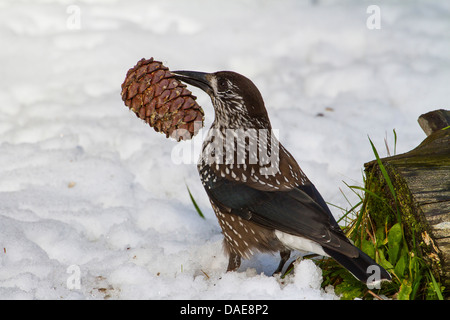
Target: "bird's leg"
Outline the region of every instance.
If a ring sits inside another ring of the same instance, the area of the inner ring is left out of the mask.
[[[274,275],[281,272],[283,268],[283,267],[290,257],[290,255],[291,251],[289,250],[282,250],[284,251],[280,251],[280,255],[281,259],[278,267],[273,274]]]
[[[227,272],[234,271],[238,269],[240,267],[241,263],[241,256],[233,252],[230,252],[229,257],[229,261],[227,269]]]

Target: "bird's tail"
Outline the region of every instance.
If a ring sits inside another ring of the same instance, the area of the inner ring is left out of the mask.
[[[324,247],[324,251],[331,257],[348,270],[358,279],[369,286],[376,287],[380,282],[385,281],[391,281],[391,276],[384,268],[379,265],[365,253],[358,249],[359,251],[359,256],[355,258],[352,258],[344,255],[331,249]]]

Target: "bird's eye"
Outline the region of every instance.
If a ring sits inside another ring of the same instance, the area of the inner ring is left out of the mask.
[[[219,80],[218,83],[218,91],[223,92],[225,92],[228,88],[228,84],[226,80]]]

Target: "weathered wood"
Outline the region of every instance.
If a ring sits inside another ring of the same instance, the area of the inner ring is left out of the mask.
[[[418,120],[419,124],[427,136],[434,132],[444,128],[450,125],[450,111],[439,109],[441,110],[432,111],[427,113],[420,116]]]
[[[450,111],[438,110],[434,113],[432,112],[421,116],[418,121],[428,137],[416,148],[406,153],[381,159],[387,171],[396,191],[398,205],[401,210],[402,221],[405,225],[405,231],[408,241],[414,241],[422,250],[422,255],[432,269],[440,278],[445,285],[450,286],[450,127]],[[366,180],[366,188],[373,188],[373,181],[381,181],[378,192],[380,192],[395,205],[393,197],[388,187],[382,184],[384,180],[376,160],[365,164],[365,169],[367,176],[372,178]],[[378,217],[383,220],[387,217]]]

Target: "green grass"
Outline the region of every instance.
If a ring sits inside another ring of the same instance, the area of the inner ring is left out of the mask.
[[[333,285],[337,294],[341,295],[341,299],[352,299],[356,298],[371,299],[387,299],[410,300],[419,299],[423,300],[432,299],[444,300],[444,287],[437,280],[423,258],[416,241],[406,241],[402,219],[402,211],[394,185],[385,168],[373,143],[369,138],[370,144],[380,170],[392,196],[393,202],[384,198],[383,194],[369,190],[370,177],[364,175],[363,180],[365,187],[345,185],[358,196],[359,200],[355,205],[350,204],[351,209],[345,211],[339,222],[344,222],[343,228],[347,235],[358,247],[391,273],[393,280],[389,282],[383,282],[380,289],[369,290],[366,285],[358,281],[346,270],[331,259],[322,259],[317,262],[322,267],[324,279],[323,286]],[[382,220],[373,218],[374,210],[381,207],[391,212],[395,218]],[[397,138],[394,130],[396,143]],[[372,205],[377,202],[377,206]]]
[[[201,218],[205,219],[205,217],[201,210],[197,204],[187,184],[186,183],[186,187],[190,197],[192,203],[198,214]]]

